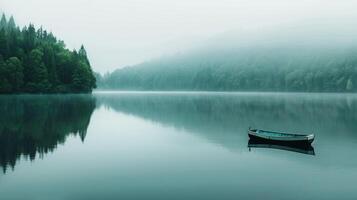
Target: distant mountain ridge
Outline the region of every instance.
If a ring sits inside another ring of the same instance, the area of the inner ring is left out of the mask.
[[[311,92],[354,92],[357,88],[357,38],[353,33],[357,33],[354,28],[350,28],[334,30],[310,26],[310,28],[296,27],[285,32],[277,30],[273,30],[265,33],[255,32],[251,34],[247,33],[235,36],[234,32],[220,35],[197,48],[184,53],[165,57],[129,67],[119,69],[102,77],[98,76],[98,84],[100,88],[107,89],[136,90],[193,90],[216,91],[288,91]]]

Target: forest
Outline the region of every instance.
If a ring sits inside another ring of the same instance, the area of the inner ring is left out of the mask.
[[[82,45],[78,51],[74,50],[72,51],[67,49],[64,42],[58,39],[50,32],[48,32],[41,27],[37,29],[32,23],[21,29],[17,26],[13,17],[7,18],[3,13],[0,22],[0,93],[6,94],[21,93],[90,93],[96,86],[96,81],[85,49]]]
[[[215,39],[217,44],[205,46],[182,53],[167,56],[136,65],[121,68],[101,76],[97,74],[98,87],[104,89],[139,90],[183,90],[206,91],[273,91],[314,92],[355,92],[357,88],[357,46],[355,42],[335,31],[327,32],[322,35],[312,33],[306,37],[299,33],[295,37],[289,36],[283,37],[276,33],[272,34],[274,37],[267,36],[253,42],[251,38],[239,41],[234,38],[226,41],[226,43],[221,42],[222,38]],[[317,35],[312,39],[311,35]]]

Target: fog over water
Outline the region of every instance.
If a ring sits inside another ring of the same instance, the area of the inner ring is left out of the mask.
[[[86,47],[94,70],[103,73],[118,68],[143,62],[163,55],[174,54],[178,52],[183,52],[192,47],[214,40],[219,43],[220,39],[228,34],[239,35],[248,30],[262,34],[267,30],[280,27],[285,27],[283,31],[294,32],[299,28],[293,28],[295,24],[306,24],[321,31],[325,29],[334,30],[334,25],[339,24],[335,31],[348,30],[353,36],[354,30],[348,29],[357,16],[356,12],[357,6],[356,1],[333,1],[311,0],[293,1],[273,0],[269,1],[225,0],[221,1],[187,0],[178,1],[170,0],[154,0],[150,1],[136,0],[123,0],[119,1],[111,0],[78,0],[74,1],[68,0],[57,1],[35,0],[28,1],[14,0],[0,0],[0,12],[4,12],[8,15],[14,15],[16,22],[22,26],[32,22],[37,26],[41,25],[46,29],[53,31],[57,37],[64,40],[69,48],[78,48],[83,43]]]

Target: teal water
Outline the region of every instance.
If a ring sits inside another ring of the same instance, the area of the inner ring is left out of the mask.
[[[318,199],[356,199],[357,161],[357,95],[349,94],[236,93],[144,92],[98,92],[91,95],[34,95],[0,96],[0,170],[0,199],[54,200],[129,199]],[[248,148],[248,140],[247,131],[249,126],[262,129],[289,132],[315,133],[316,138],[313,144],[315,155],[311,155],[272,148]]]

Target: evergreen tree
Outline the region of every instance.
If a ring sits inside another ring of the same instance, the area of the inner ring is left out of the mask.
[[[26,73],[28,82],[26,88],[28,92],[34,92],[38,93],[39,92],[41,93],[46,92],[49,90],[50,86],[48,79],[48,75],[47,70],[42,60],[43,56],[43,52],[42,51],[38,49],[33,49],[35,50],[32,50],[29,56],[29,64],[26,69],[27,69]]]
[[[11,93],[12,91],[12,87],[8,80],[8,72],[6,63],[4,61],[2,56],[0,54],[0,93]]]
[[[16,28],[16,24],[14,19],[13,16],[11,16],[7,24],[7,29],[10,30],[11,30]]]
[[[19,35],[19,31],[14,28],[12,28],[8,30],[7,36],[7,40],[8,54],[14,56],[19,56],[17,51],[19,50]]]
[[[91,72],[88,68],[86,64],[84,62],[80,62],[77,66],[73,74],[73,82],[72,86],[74,90],[78,92],[82,91],[86,92],[90,91],[92,87],[91,76],[90,77]]]
[[[56,65],[55,54],[53,48],[50,46],[45,46],[44,53],[44,63],[47,68],[48,75],[48,79],[51,85],[54,86],[57,84],[58,84],[58,80],[56,70]]]
[[[78,53],[79,57],[83,60],[84,60],[87,65],[90,66],[90,65],[89,61],[87,57],[87,53],[83,45],[82,44]]]
[[[7,20],[5,14],[2,14],[2,16],[0,22],[0,29],[4,29],[3,28],[5,29],[7,25]]]
[[[28,28],[25,28],[24,33],[24,48],[26,52],[28,52],[35,48],[36,31],[34,27],[34,25],[30,24]]]
[[[6,66],[8,73],[8,79],[9,83],[12,87],[12,92],[13,92],[17,93],[21,91],[23,83],[23,69],[21,61],[16,57],[12,57],[8,59],[6,63],[7,66]]]
[[[5,28],[1,28],[0,31],[0,54],[5,58],[7,57],[9,52],[7,51],[9,51],[7,39],[6,35]]]

